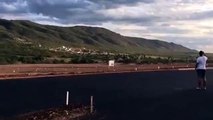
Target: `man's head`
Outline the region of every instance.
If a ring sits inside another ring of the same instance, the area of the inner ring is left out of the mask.
[[[199,53],[200,56],[203,56],[204,54],[203,50],[202,52],[201,50]]]

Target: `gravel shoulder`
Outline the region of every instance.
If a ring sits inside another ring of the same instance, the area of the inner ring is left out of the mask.
[[[172,70],[185,69],[192,68],[195,66],[192,64],[180,64],[176,63],[174,64],[143,64],[139,65],[135,64],[117,64],[113,67],[110,67],[106,64],[25,64],[5,65],[0,65],[0,80],[15,79],[20,78],[49,77],[62,76],[73,75],[77,75],[98,74],[115,73],[130,72],[134,72],[153,71]]]

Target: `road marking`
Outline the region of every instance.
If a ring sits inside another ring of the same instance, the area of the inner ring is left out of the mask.
[[[195,68],[180,68],[177,70],[182,71],[195,70]],[[207,70],[212,70],[213,68],[213,67],[208,67]]]

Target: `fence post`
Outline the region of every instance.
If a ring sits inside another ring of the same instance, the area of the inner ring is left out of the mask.
[[[93,113],[94,106],[93,105],[93,96],[91,96],[90,101],[90,113]]]
[[[66,104],[68,107],[69,103],[69,91],[67,91],[66,96]]]

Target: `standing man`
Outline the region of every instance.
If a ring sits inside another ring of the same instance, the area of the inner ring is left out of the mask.
[[[206,63],[208,58],[206,57],[203,51],[200,51],[199,54],[199,56],[196,61],[196,68],[195,68],[197,73],[198,81],[198,85],[196,89],[202,89],[206,90]]]

